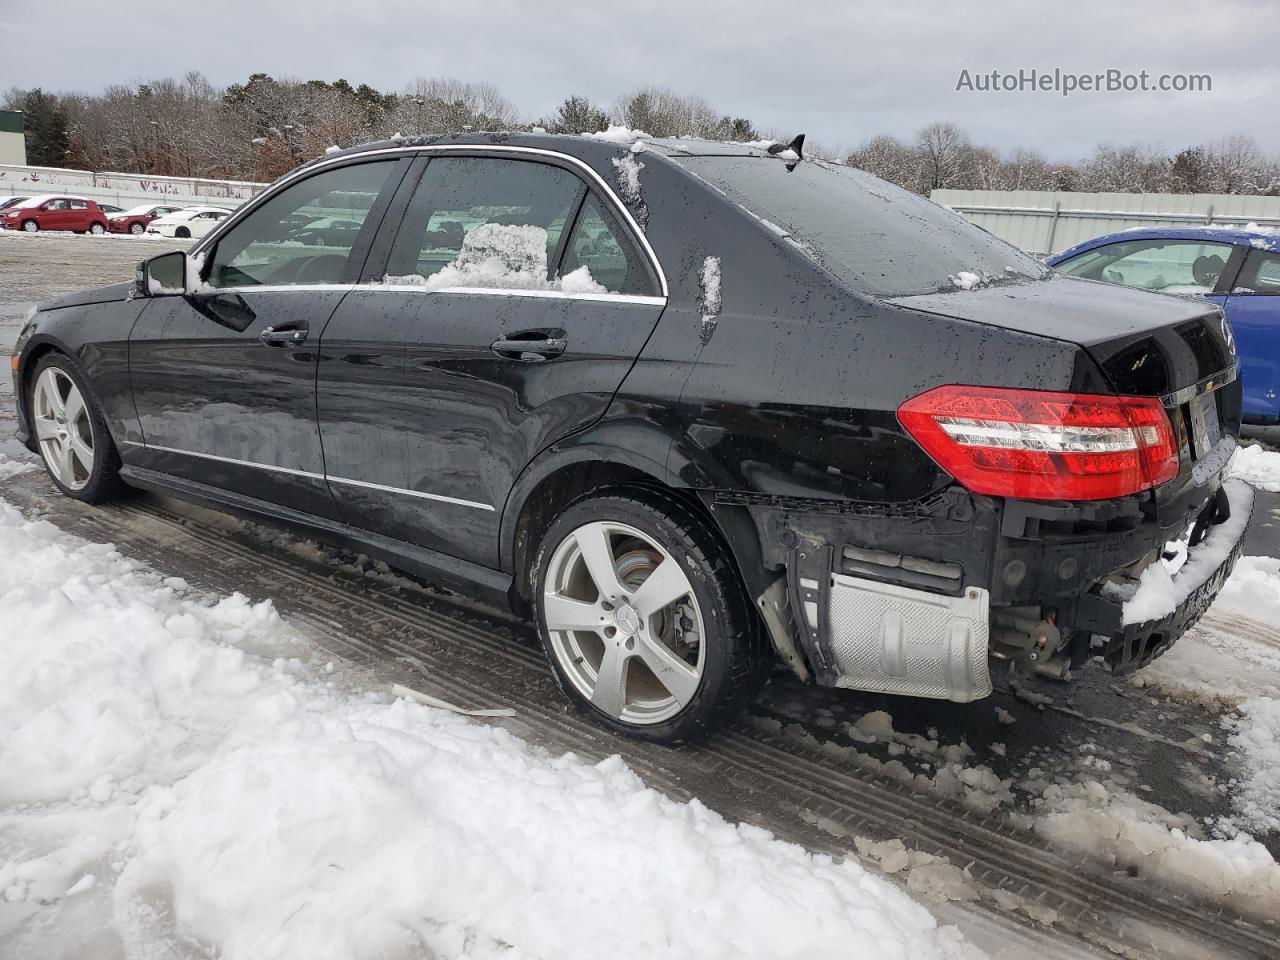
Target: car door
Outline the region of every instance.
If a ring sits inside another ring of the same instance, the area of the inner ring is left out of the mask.
[[[62,230],[71,229],[71,223],[72,217],[69,199],[58,198],[49,201],[41,207],[41,214],[39,218],[39,225],[42,230]]]
[[[88,202],[83,200],[72,199],[69,203],[70,213],[68,220],[68,229],[79,231],[88,230],[95,218]]]
[[[366,279],[342,304],[325,331],[318,394],[319,419],[333,490],[346,520],[478,564],[497,567],[497,529],[505,501],[520,471],[546,446],[600,418],[666,305],[654,265],[642,254],[622,206],[588,186],[568,162],[529,157],[516,150],[503,155],[432,155],[413,192],[385,261],[371,256]],[[341,393],[342,383],[358,376],[378,379],[381,388],[354,400]],[[592,267],[608,273],[609,284],[597,283],[590,276]],[[575,272],[567,282],[561,279],[561,260]],[[398,342],[403,347],[398,362],[389,349]]]
[[[336,512],[324,478],[324,464],[315,417],[315,378],[319,333],[360,272],[370,237],[383,215],[389,179],[397,172],[395,160],[367,160],[329,168],[303,177],[269,196],[207,247],[198,248],[192,263],[200,268],[201,286],[194,295],[156,297],[145,308],[130,337],[130,371],[134,400],[144,441],[132,461],[189,480],[236,492],[310,514],[334,518]],[[364,225],[361,233],[349,247],[318,250],[288,241],[282,225],[299,210],[338,211]]]
[[[1280,252],[1250,247],[1234,286],[1225,299],[1226,312],[1231,324],[1240,365],[1246,418],[1272,420],[1280,417]]]

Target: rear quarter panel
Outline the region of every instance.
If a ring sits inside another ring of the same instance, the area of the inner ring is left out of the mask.
[[[832,278],[804,251],[699,180],[659,160],[641,173],[649,216],[647,233],[666,269],[671,290],[668,308],[608,415],[664,424],[673,438],[668,471],[689,487],[788,496],[884,501],[915,500],[951,482],[897,423],[896,408],[911,396],[944,383],[978,383],[1063,390],[1099,382],[1092,361],[1074,344],[919,312],[858,295]],[[721,311],[705,322],[698,275],[707,256],[721,260]]]

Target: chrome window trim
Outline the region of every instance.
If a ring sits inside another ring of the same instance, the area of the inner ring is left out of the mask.
[[[240,207],[190,249],[190,255],[201,254],[219,238],[260,205],[299,179],[330,167],[361,159],[407,154],[425,154],[475,151],[537,156],[563,161],[578,170],[606,196],[621,215],[644,252],[659,282],[660,294],[663,298],[669,297],[669,286],[661,263],[643,231],[627,206],[605,179],[586,162],[569,154],[544,148],[493,144],[436,144],[385,148],[320,160],[291,172]]]
[[[232,293],[239,295],[247,293],[313,291],[353,291],[404,293],[425,295],[446,294],[459,294],[483,296],[540,298],[654,305],[665,305],[668,299],[660,296],[605,293],[569,293],[553,290],[510,288],[468,287],[460,286],[429,290],[420,285],[368,282],[347,284],[307,284],[251,285],[236,287],[207,288],[195,296],[213,296]]]
[[[240,466],[256,468],[280,473],[387,492],[493,512],[495,508],[488,504],[448,496],[319,473],[258,462],[146,443],[126,439],[125,445],[156,451],[195,457]]]

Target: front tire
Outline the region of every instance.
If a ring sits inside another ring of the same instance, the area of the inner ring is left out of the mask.
[[[97,403],[87,388],[85,379],[74,363],[63,354],[48,354],[38,361],[33,371],[28,399],[32,429],[49,476],[65,495],[90,503],[102,503],[119,497],[126,489],[119,476],[121,461]]]
[[[143,224],[135,222],[129,228],[130,233],[136,236],[143,234],[145,230],[145,228]]]
[[[27,220],[22,223],[23,231],[31,233],[37,232],[39,230],[39,226],[37,222],[33,220]]]
[[[678,500],[661,492],[620,492],[578,501],[555,520],[541,542],[534,567],[534,606],[539,636],[558,682],[568,697],[597,722],[617,732],[656,742],[676,742],[706,735],[732,716],[757,692],[763,658],[761,633],[744,588],[724,547],[698,515]]]

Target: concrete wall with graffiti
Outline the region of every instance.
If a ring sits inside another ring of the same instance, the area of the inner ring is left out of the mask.
[[[0,164],[0,195],[32,196],[51,193],[74,195],[127,208],[154,201],[188,205],[207,205],[234,208],[264,188],[265,184],[240,181],[225,181],[196,178],[165,177],[68,169]]]

